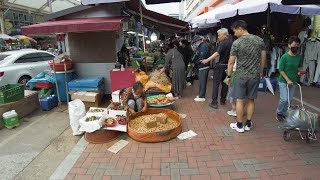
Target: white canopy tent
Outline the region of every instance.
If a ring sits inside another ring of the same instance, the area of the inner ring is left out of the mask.
[[[4,0],[5,5],[11,7],[20,7],[24,9],[27,9],[31,11],[37,11],[43,13],[47,13],[45,14],[56,12],[70,8],[76,6],[81,5],[80,0]]]
[[[204,28],[213,27],[217,25],[217,24],[221,21],[215,18],[216,14],[216,13],[221,12],[228,8],[228,7],[232,6],[231,4],[227,4],[220,7],[214,9],[208,12],[196,17],[191,20],[192,27],[194,28],[198,27],[199,28]]]
[[[280,0],[245,0],[231,6],[223,11],[218,12],[216,13],[214,18],[217,19],[224,19],[236,16],[237,15],[243,15],[257,13],[263,12],[267,11],[270,6],[270,12],[277,12],[289,14],[300,14],[300,13],[304,15],[316,15],[320,14],[320,6],[316,5],[282,5]]]
[[[9,36],[10,35],[4,34],[0,34],[0,39],[7,40],[17,40],[17,38]]]

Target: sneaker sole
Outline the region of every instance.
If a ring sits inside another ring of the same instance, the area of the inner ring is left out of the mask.
[[[228,115],[233,117],[237,117],[237,115],[229,114]]]
[[[245,129],[242,130],[244,131],[240,131],[235,128],[234,128],[230,126],[231,129],[234,130],[239,133],[244,133],[245,131]]]

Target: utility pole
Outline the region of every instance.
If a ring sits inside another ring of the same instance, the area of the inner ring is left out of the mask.
[[[50,11],[51,14],[53,10],[52,9],[52,3],[53,1],[52,0],[48,0],[48,4]]]
[[[5,25],[5,19],[3,10],[4,6],[4,0],[0,0],[0,20],[1,32],[2,34],[6,34]]]

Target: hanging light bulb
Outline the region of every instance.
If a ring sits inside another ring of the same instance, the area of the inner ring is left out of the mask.
[[[157,36],[156,33],[153,32],[151,35],[151,37],[150,37],[152,42],[157,40]]]

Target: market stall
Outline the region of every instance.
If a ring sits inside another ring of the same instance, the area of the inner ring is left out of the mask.
[[[306,5],[285,5],[281,4],[281,0],[263,0],[259,1],[249,0],[245,0],[232,5],[226,5],[204,14],[197,17],[192,20],[195,27],[200,27],[209,26],[218,21],[219,21],[222,27],[230,28],[233,22],[237,20],[245,20],[248,24],[248,29],[250,33],[255,34],[263,38],[267,48],[268,54],[268,63],[265,75],[269,77],[277,77],[278,75],[279,60],[282,54],[287,51],[287,38],[294,35],[299,37],[301,41],[301,47],[300,52],[305,58],[306,51],[312,47],[318,46],[318,34],[314,32],[319,28],[315,25],[317,21],[317,16],[312,16],[320,14],[320,6],[312,4]],[[304,64],[304,69],[308,71],[307,75],[302,75],[300,79],[301,83],[308,85],[314,85],[318,88],[319,75],[319,71],[317,72],[319,61],[315,58],[311,60],[304,58],[300,64]],[[318,51],[314,50],[312,53],[308,53],[306,57],[317,57]]]
[[[124,3],[115,3],[101,4],[84,8],[76,8],[50,15],[51,18],[56,20],[43,23],[22,27],[22,31],[24,35],[41,34],[54,34],[60,38],[65,45],[67,54],[72,61],[73,66],[72,71],[74,75],[70,80],[66,74],[68,72],[64,67],[62,72],[64,79],[64,83],[57,81],[57,78],[51,79],[53,90],[60,99],[59,101],[67,101],[74,100],[68,103],[70,122],[74,135],[78,135],[86,133],[85,137],[89,142],[96,143],[102,143],[117,137],[123,132],[129,131],[130,123],[138,116],[129,116],[128,112],[121,104],[119,97],[119,91],[125,88],[129,88],[137,81],[136,74],[139,70],[128,67],[127,63],[121,64],[118,57],[123,57],[123,54],[127,55],[129,59],[140,58],[145,62],[144,72],[152,72],[153,65],[157,56],[161,56],[159,52],[154,51],[156,45],[151,44],[151,39],[153,34],[153,42],[157,40],[161,35],[173,35],[182,31],[186,28],[187,23],[170,17],[147,10],[145,7],[137,7],[138,0],[131,0]],[[151,132],[158,134],[158,136],[166,136],[172,128],[177,128],[179,125],[178,115],[171,111],[158,109],[156,114],[162,114],[162,120],[156,117],[152,117],[150,121],[146,120],[143,113],[139,116],[141,123]],[[145,84],[146,87],[162,89],[166,93],[170,93],[171,87],[165,87],[163,82],[152,84],[150,80],[154,80],[158,78],[151,76]],[[98,101],[106,94],[112,94],[112,98],[113,103],[107,107]],[[137,43],[131,44],[135,47],[129,49],[123,45],[126,40],[131,38]],[[158,102],[153,101],[149,99],[150,104],[159,103],[163,102],[168,104],[168,98],[173,105],[173,101],[169,97]],[[171,139],[181,132],[181,127],[175,131],[175,134],[159,141]],[[53,61],[53,65],[60,63],[65,66],[65,62],[62,57],[59,61]],[[141,40],[150,41],[141,47]],[[169,131],[162,135],[162,131]],[[136,37],[135,40],[129,33]],[[142,51],[145,47],[148,51]],[[148,125],[149,123],[154,125],[152,127]],[[119,51],[124,53],[119,55]],[[46,79],[46,74],[42,78]],[[57,73],[53,76],[58,77]],[[136,57],[139,53],[140,57]],[[59,91],[62,87],[63,91]],[[146,112],[153,111],[151,109]],[[100,137],[108,137],[107,139]]]

